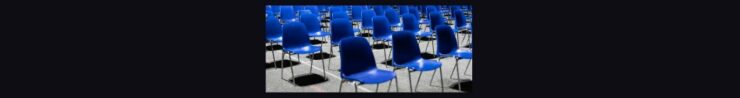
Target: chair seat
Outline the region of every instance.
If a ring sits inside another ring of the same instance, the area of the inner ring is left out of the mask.
[[[300,54],[308,54],[312,53],[319,52],[321,48],[319,46],[315,46],[309,45],[310,46],[306,46],[301,48],[288,48],[284,49],[291,53]]]
[[[385,41],[391,41],[392,40],[392,36],[390,35],[386,35],[388,36],[374,36],[373,38],[374,40]]]
[[[433,60],[426,60],[419,58],[418,60],[414,62],[410,62],[403,64],[397,65],[394,61],[394,65],[401,67],[406,67],[412,70],[419,71],[424,71],[433,70],[438,68],[441,67],[441,63],[437,61]]]
[[[358,28],[353,28],[353,32],[359,32],[361,30]]]
[[[461,50],[459,49],[455,51],[447,54],[439,54],[440,57],[448,57],[452,56],[457,57],[463,59],[472,59],[472,51],[468,50]]]
[[[361,82],[363,84],[377,84],[385,82],[390,80],[394,78],[395,77],[395,73],[391,71],[383,70],[382,70],[375,68],[376,69],[372,69],[354,74],[353,75],[345,76],[342,77],[348,80]]]
[[[363,30],[372,30],[374,28],[372,27],[362,27]]]
[[[331,33],[320,31],[317,32],[309,33],[309,36],[312,37],[318,37],[327,36],[331,34]]]
[[[427,32],[419,30],[415,31],[417,33],[414,33],[418,36],[426,37],[427,36],[432,36],[432,33],[431,32]]]
[[[395,23],[397,24],[392,24],[389,26],[398,26],[398,27],[402,26],[402,23]]]
[[[282,37],[276,37],[272,38],[267,38],[267,41],[270,42],[276,42],[277,43],[282,42]]]

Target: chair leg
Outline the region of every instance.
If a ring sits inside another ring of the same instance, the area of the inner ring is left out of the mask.
[[[357,93],[358,83],[353,83],[355,86],[355,93]]]
[[[423,71],[420,71],[419,73],[419,77],[417,79],[416,85],[415,83],[416,88],[414,88],[414,91],[418,91],[418,87],[419,89],[418,85],[420,81],[421,76],[423,75]]]
[[[458,90],[461,90],[462,91],[461,87],[461,83],[462,79],[460,79],[460,73],[459,69],[461,68],[458,68],[457,73],[457,77],[458,81],[461,81],[459,82],[458,83]],[[456,68],[458,65],[457,64],[457,60],[456,62]],[[460,59],[456,59],[458,60]]]
[[[433,81],[436,74],[438,70],[434,70],[430,80],[429,86],[430,85],[431,87],[433,82],[431,81]],[[440,68],[441,68],[441,67],[440,66]]]
[[[324,61],[324,57],[325,56],[321,55],[322,61],[321,59],[322,64],[323,76],[326,77],[326,66],[325,68],[326,64],[325,66],[326,63]],[[323,44],[320,44],[320,48],[321,46],[319,54],[322,53],[323,53]],[[322,39],[326,42],[325,38],[323,36]],[[324,78],[327,80],[328,80],[328,78]]]
[[[381,83],[376,84],[376,92],[375,90],[376,94],[379,90],[379,85]]]
[[[468,75],[467,72],[472,62],[472,60],[470,61],[469,62],[464,72],[463,73],[464,75]]]
[[[291,68],[291,75],[293,79],[293,82],[294,86],[297,86],[295,77],[294,72],[293,66],[289,67]],[[289,52],[289,56],[288,54],[291,64],[292,65],[293,65],[292,60],[290,53]]]
[[[410,92],[413,92],[413,88],[411,84],[412,80],[411,75],[411,71],[409,70],[407,70],[409,79],[409,82]]]
[[[270,47],[270,49],[272,53],[273,62],[273,66],[277,66],[277,64],[275,56],[275,52],[274,47]],[[274,43],[270,42],[270,46],[273,46],[273,44]]]
[[[281,69],[281,79],[285,80],[287,79],[284,79],[283,75],[284,73],[284,62],[282,62],[280,63]],[[284,60],[285,53],[284,52],[280,53],[283,54],[281,56],[281,60]]]
[[[337,93],[341,93],[343,83],[346,81],[342,80],[340,81],[339,92]]]
[[[440,76],[439,74],[440,80],[440,87],[442,91],[443,92],[444,92],[444,88],[443,77],[443,72],[442,74],[443,70],[443,67],[441,67],[439,68],[440,72]]]
[[[309,73],[312,73],[312,68],[311,67],[313,66],[313,60],[309,59],[310,63],[309,65],[312,66],[308,68],[310,69],[308,70],[310,70]],[[299,63],[300,61],[300,56],[301,58],[300,54],[298,54],[298,58],[297,56]]]
[[[450,76],[451,80],[453,78],[455,71],[458,71],[455,69],[459,69],[457,68],[458,66],[457,67],[458,63],[458,59],[456,59],[456,61],[455,65],[452,70],[453,70],[451,75]]]

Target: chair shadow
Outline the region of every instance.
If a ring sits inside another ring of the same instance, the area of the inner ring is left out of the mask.
[[[389,45],[384,43],[380,43],[382,44],[373,44],[372,47],[374,49],[385,49],[393,47]]]
[[[468,30],[462,30],[457,33],[464,34],[471,34],[473,33]]]
[[[288,68],[292,66],[295,66],[300,64],[301,63],[297,61],[281,60],[280,61],[270,62],[266,63],[266,69],[276,68]],[[281,63],[283,64],[282,67],[281,67]],[[292,65],[291,63],[292,61]]]
[[[360,33],[359,36],[362,37],[371,37],[374,36],[370,33]]]
[[[328,81],[328,78],[325,77],[318,74],[312,73],[308,73],[310,74],[305,74],[297,76],[295,78],[288,80],[288,82],[293,83],[294,80],[295,82],[294,86],[295,85],[300,86],[306,86],[318,84],[323,83]]]
[[[430,41],[437,40],[435,38],[427,37],[423,37],[419,38],[419,40],[424,41]]]
[[[271,46],[266,46],[266,51],[283,50],[281,49],[284,48],[280,45],[269,45]]]
[[[311,40],[310,41],[310,42],[312,45],[323,44],[327,42],[317,39],[313,39]]]
[[[425,52],[423,53],[421,53],[421,57],[424,59],[433,59],[437,58],[437,56],[431,53]]]
[[[474,81],[470,80],[463,80],[459,82],[461,84],[458,85],[458,83],[458,82],[454,83],[453,84],[455,85],[451,85],[449,88],[453,89],[458,90],[469,93],[472,92],[472,85],[473,83],[472,82]],[[462,90],[461,90],[457,88],[459,87],[457,86],[461,86]]]
[[[327,59],[335,57],[335,55],[324,52],[319,53],[313,54],[306,56],[306,57],[312,60],[320,60]]]
[[[467,48],[470,48],[470,44],[469,44],[463,47]]]
[[[392,66],[392,59],[387,60],[380,63],[383,64],[387,66]]]

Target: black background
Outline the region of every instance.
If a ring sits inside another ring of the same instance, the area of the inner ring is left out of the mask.
[[[43,58],[23,66],[47,65],[22,74],[31,75],[22,80],[32,84],[16,91],[44,91],[28,95],[95,97],[123,96],[132,97],[290,97],[427,97],[475,96],[506,97],[553,97],[557,96],[582,97],[622,96],[627,97],[652,97],[696,95],[705,96],[704,94],[688,93],[709,84],[692,83],[703,76],[694,75],[701,69],[693,66],[713,65],[707,62],[701,62],[689,55],[702,54],[690,49],[707,43],[691,43],[696,39],[683,36],[703,37],[692,33],[710,32],[709,29],[685,28],[692,20],[686,20],[691,7],[656,7],[656,3],[636,2],[563,2],[559,1],[537,2],[513,2],[457,0],[453,1],[405,0],[366,0],[362,2],[349,0],[269,0],[269,2],[257,1],[224,2],[208,1],[144,2],[84,2],[82,6],[66,6],[62,8],[45,8],[41,11],[52,13],[36,17],[50,34],[39,37],[44,41],[30,41],[32,46],[42,46],[30,57]],[[472,4],[474,9],[476,34],[475,60],[482,60],[490,63],[476,64],[476,80],[473,93],[463,94],[353,94],[342,96],[338,94],[311,94],[293,93],[266,94],[264,84],[264,8],[266,4]]]

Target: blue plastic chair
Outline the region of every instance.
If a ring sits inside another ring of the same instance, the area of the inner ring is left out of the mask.
[[[280,9],[281,10],[280,13],[280,18],[283,22],[284,23],[295,21],[297,21],[295,14],[295,11],[294,11],[292,6],[281,6]]]
[[[298,60],[300,61],[301,54],[307,54],[320,53],[321,51],[321,47],[319,46],[314,46],[309,42],[309,38],[307,29],[305,25],[303,23],[294,21],[293,22],[289,22],[284,25],[283,30],[283,43],[282,43],[284,47],[283,50],[283,55],[288,52],[289,58],[292,62],[292,58],[290,58],[292,54],[297,54],[298,56]],[[313,60],[309,60],[311,61],[311,67],[309,67],[310,72],[312,72]],[[291,74],[295,79],[295,77],[292,65],[291,68]],[[322,66],[324,69],[324,76],[326,76],[326,72],[323,64],[322,62]],[[310,15],[314,15],[312,14],[307,14]],[[292,82],[295,84],[295,81]],[[314,19],[316,18],[311,18]]]
[[[374,26],[373,27],[373,44],[376,44],[376,42],[380,42],[380,44],[384,44],[392,40],[392,35],[393,31],[391,31],[387,18],[383,16],[377,16],[373,17]],[[384,61],[388,60],[388,56],[386,56],[386,49],[383,49],[384,59],[385,57]]]
[[[362,17],[362,11],[364,10],[364,6],[352,6],[352,11],[351,9],[352,16],[352,20],[355,21],[361,21]]]
[[[454,12],[455,18],[455,24],[456,28],[454,28],[458,30],[462,29],[466,29],[470,28],[470,24],[467,23],[466,18],[463,12],[464,11],[458,10]]]
[[[364,12],[363,10],[362,17],[363,17],[362,20],[362,25],[361,23],[362,28],[361,29],[365,31],[367,32],[365,33],[369,33],[369,31],[373,29],[373,24],[374,26],[372,19],[375,15],[375,13],[371,10],[365,10]]]
[[[403,19],[403,31],[408,31],[413,33],[417,36],[423,37],[427,36],[431,36],[432,34],[433,33],[422,31],[424,30],[420,30],[418,21],[415,20],[417,20],[416,17],[411,14],[407,14],[409,13],[402,15]]]
[[[378,69],[370,46],[365,38],[357,37],[349,38],[341,40],[340,53],[341,66],[340,72],[342,80],[340,83],[339,92],[341,92],[342,84],[348,81],[355,81],[359,83],[355,85],[355,92],[357,92],[357,88],[358,84],[377,84],[379,88],[379,84],[392,80],[396,78],[396,73],[386,70]],[[378,90],[376,88],[376,93]]]
[[[343,39],[350,38],[354,37],[354,33],[352,29],[352,25],[350,21],[348,19],[340,18],[342,19],[338,19],[331,21],[331,42],[330,42],[332,46],[330,48],[330,54],[334,54],[333,47],[334,46],[338,46],[342,45],[340,44]],[[331,59],[329,59],[329,64],[330,64],[328,69],[332,70],[331,65]]]
[[[322,37],[330,35],[330,33],[322,31],[321,28],[320,22],[316,15],[314,14],[304,14],[306,15],[301,15],[300,23],[301,21],[306,26],[308,33],[310,37]]]
[[[433,12],[431,12],[430,15],[430,24],[431,22],[430,28],[435,28],[440,25],[445,25],[445,21],[444,23],[445,20],[441,13],[442,12],[435,11]]]
[[[430,24],[431,20],[431,17],[430,17],[433,12],[439,12],[435,6],[426,6],[426,13],[423,14],[426,16],[426,19],[427,17],[426,21],[420,22],[423,24]]]
[[[277,18],[270,15],[270,17],[267,17],[266,22],[266,30],[265,28],[266,34],[266,41],[270,44],[268,45],[272,46],[275,44],[280,44],[282,41],[282,33],[283,35],[282,29],[283,31],[282,26]],[[271,47],[273,59],[273,62],[277,61],[276,60],[275,56],[275,52],[273,48]],[[272,66],[277,66],[277,63],[273,63],[274,65]],[[281,78],[283,77],[281,74]]]
[[[458,81],[460,79],[459,75],[460,72],[458,68],[458,61],[461,59],[467,59],[472,60],[472,55],[473,57],[472,51],[468,50],[460,50],[458,45],[456,39],[453,29],[449,26],[444,25],[440,25],[435,28],[435,29],[437,33],[437,45],[437,53],[436,53],[439,58],[439,59],[447,57],[455,57],[456,63],[455,62],[455,67],[453,67],[453,74],[450,75],[454,75],[454,72],[457,71],[457,77]],[[461,89],[461,87],[462,86],[458,86],[458,89]],[[458,84],[459,85],[459,81]]]
[[[315,14],[313,13],[309,10],[300,10],[298,15],[300,16],[306,14]],[[299,21],[300,21],[300,20],[299,19]]]
[[[437,69],[441,70],[441,63],[437,61],[433,60],[426,60],[421,57],[421,53],[418,44],[416,40],[416,36],[413,32],[405,31],[401,31],[393,34],[393,38],[392,42],[393,46],[394,46],[392,50],[393,54],[392,60],[393,66],[407,68],[409,72],[409,84],[411,84],[411,71],[420,71],[419,76],[417,79],[416,87],[415,89],[410,85],[410,89],[415,90],[419,88],[418,86],[421,76],[424,71],[436,70]],[[440,79],[440,82],[443,86],[443,81],[444,80]],[[440,87],[444,93],[444,87],[440,86]],[[442,74],[440,70],[440,77],[442,78]]]
[[[392,32],[390,29],[389,22],[387,18],[383,16],[376,16],[374,17],[373,18],[373,40],[376,41],[389,41],[391,40]]]
[[[415,16],[415,18],[419,20],[420,23],[421,21],[421,19],[419,11],[414,7],[410,8],[409,7],[409,12],[407,12]]]
[[[400,21],[399,15],[395,10],[391,9],[386,9],[385,14],[386,18],[388,19],[391,26],[396,27],[400,27],[402,25]]]

